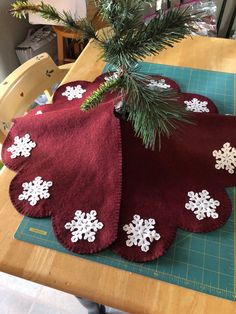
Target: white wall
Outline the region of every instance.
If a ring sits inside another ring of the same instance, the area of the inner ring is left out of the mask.
[[[9,13],[10,5],[15,1],[9,0],[0,0],[0,82],[10,73],[17,67],[20,66],[15,52],[15,48],[18,44],[24,40],[28,30],[30,28],[30,24],[24,19],[20,20],[12,17]]]

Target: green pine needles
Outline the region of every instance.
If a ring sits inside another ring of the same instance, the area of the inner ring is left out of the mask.
[[[81,106],[81,110],[84,111],[86,111],[92,108],[95,108],[101,102],[104,95],[109,91],[114,89],[119,86],[121,78],[116,78],[112,79],[111,77],[111,79],[101,84],[97,89],[97,90],[93,92],[91,96],[87,98]]]
[[[120,91],[123,109],[126,113],[127,118],[133,125],[136,135],[142,138],[144,145],[148,148],[154,149],[157,135],[160,143],[161,135],[169,136],[170,132],[175,129],[178,121],[188,122],[187,112],[177,104],[177,96],[174,92],[168,91],[164,91],[159,88],[152,89],[148,84],[150,78],[138,73],[138,62],[143,60],[146,56],[150,56],[158,53],[167,47],[172,47],[174,43],[178,42],[187,36],[191,35],[194,31],[194,23],[197,19],[196,15],[192,15],[189,8],[183,10],[176,8],[165,11],[159,11],[156,16],[149,23],[145,23],[143,16],[145,6],[150,5],[155,2],[152,0],[95,0],[99,15],[102,20],[106,21],[110,28],[97,33],[91,22],[86,19],[79,21],[75,20],[69,12],[59,12],[53,7],[42,2],[36,6],[28,1],[17,1],[12,4],[11,14],[18,18],[25,17],[26,12],[39,13],[43,18],[62,23],[66,27],[76,32],[82,32],[85,39],[90,39],[97,43],[101,50],[101,57],[107,62],[112,65],[117,74],[111,79],[100,85],[98,89],[82,104],[81,109],[84,111],[97,107],[105,94],[115,89]]]

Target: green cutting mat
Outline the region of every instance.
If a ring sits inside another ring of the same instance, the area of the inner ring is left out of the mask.
[[[234,253],[234,247],[236,244],[236,189],[228,189],[229,194],[234,205],[234,209],[232,214],[226,225],[214,232],[203,234],[190,233],[178,229],[176,240],[167,253],[162,257],[154,261],[146,263],[131,263],[114,254],[110,250],[106,250],[98,254],[90,255],[79,255],[80,257],[146,276],[217,296],[232,300],[236,300],[236,280],[234,277],[236,266],[236,250]],[[228,113],[235,114],[236,109],[234,105],[236,85],[236,75],[227,73],[205,71],[196,69],[153,64],[143,62],[140,66],[140,71],[150,74],[159,74],[174,79],[180,86],[182,91],[199,93],[209,97],[215,102],[222,113]],[[19,227],[14,238],[53,249],[69,254],[76,255],[63,248],[57,241],[52,231],[50,218],[38,219],[34,219],[25,217]],[[108,70],[107,66],[104,71]]]

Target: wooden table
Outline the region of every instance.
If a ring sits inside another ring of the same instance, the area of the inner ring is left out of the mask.
[[[8,194],[8,185],[15,174],[5,168],[0,176],[0,271],[14,275],[64,291],[124,310],[130,313],[181,314],[189,313],[194,314],[236,313],[236,303],[204,294],[191,290],[117,269],[69,255],[60,253],[49,249],[14,240],[13,236],[20,222],[23,217],[12,207]],[[148,58],[147,61],[160,63],[236,73],[236,41],[223,39],[197,37],[193,39],[186,39],[172,49],[168,49],[159,55]],[[99,51],[90,43],[83,52],[63,81],[64,83],[74,80],[83,79],[92,81],[96,76],[100,74],[104,66],[104,62],[98,59]]]

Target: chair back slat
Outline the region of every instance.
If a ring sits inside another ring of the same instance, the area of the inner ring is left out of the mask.
[[[62,70],[58,67],[47,53],[42,53],[23,64],[8,76],[0,85],[0,131],[6,135],[9,129],[13,117],[21,116],[29,109],[37,97],[47,91],[47,94],[52,95],[52,86],[56,83],[60,83],[68,71],[68,68],[63,67]]]

